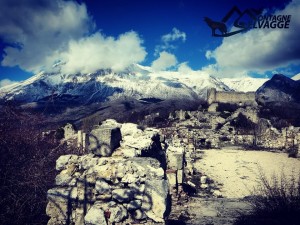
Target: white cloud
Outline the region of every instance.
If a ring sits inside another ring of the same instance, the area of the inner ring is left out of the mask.
[[[178,70],[177,68],[178,72],[188,74],[186,73],[190,73],[194,71],[188,66],[188,62],[183,62],[182,64],[181,62],[178,66]]]
[[[176,55],[171,54],[167,52],[163,51],[164,52],[160,52],[159,55],[158,59],[154,60],[152,63],[151,67],[155,70],[159,71],[161,70],[165,70],[171,67],[176,65],[177,64],[177,60],[175,56]]]
[[[173,42],[180,41],[185,42],[186,40],[186,33],[181,31],[174,27],[170,33],[166,34],[161,37],[161,44],[156,46],[155,49],[155,55],[157,55],[161,52],[167,50],[174,49],[177,47],[173,44],[172,44]]]
[[[110,68],[116,71],[123,70],[128,66],[133,63],[137,63],[143,61],[146,55],[145,49],[141,45],[143,42],[135,32],[131,31],[121,35],[116,39],[113,37],[106,37],[98,32],[89,37],[83,38],[78,41],[71,41],[67,52],[63,54],[63,59],[66,63],[62,68],[62,72],[67,73],[72,73],[81,72],[83,73],[94,72],[100,68],[105,69]]]
[[[216,61],[216,67],[225,74],[246,74],[252,71],[255,72],[262,73],[280,68],[287,67],[292,64],[300,64],[300,44],[299,46],[300,34],[299,32],[300,28],[300,0],[294,0],[284,10],[276,12],[277,14],[286,15],[292,15],[289,29],[253,29],[244,34],[238,34],[230,37],[224,38],[222,44],[213,51],[210,50],[206,52],[206,58],[210,59],[214,58]]]
[[[161,38],[164,43],[165,43],[178,40],[181,39],[184,43],[186,40],[186,34],[185,32],[181,32],[181,31],[174,27],[172,30],[172,32],[164,35]]]
[[[50,68],[59,57],[60,53],[66,49],[69,40],[77,40],[89,32],[90,28],[93,27],[93,23],[87,12],[85,4],[79,4],[74,1],[62,1],[64,0],[50,1],[45,0],[37,1],[2,0],[0,10],[0,36],[6,43],[15,44],[17,43],[18,47],[4,47],[5,54],[2,63],[3,66],[19,66],[24,70],[36,72],[42,69]]]
[[[57,62],[62,62],[61,67],[61,71],[67,73],[73,73],[80,72],[84,73],[93,72],[99,69],[103,69],[110,68],[114,70],[121,70],[133,63],[142,62],[147,54],[142,46],[143,40],[133,31],[122,34],[118,37],[107,37],[100,32],[92,33],[95,25],[88,13],[84,3],[80,4],[75,1],[68,1],[60,0],[50,1],[46,0],[32,1],[2,0],[0,11],[0,36],[5,42],[14,45],[4,48],[5,54],[1,64],[4,66],[18,66],[26,71],[37,72],[41,70],[48,71],[53,70],[53,65]]]
[[[16,81],[14,81],[7,79],[2,79],[4,80],[0,80],[0,88],[11,84],[16,83]]]
[[[216,58],[215,57],[213,53],[213,51],[209,50],[207,50],[205,54],[205,57],[208,59]]]

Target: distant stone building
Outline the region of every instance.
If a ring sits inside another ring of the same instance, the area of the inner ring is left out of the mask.
[[[232,92],[218,91],[214,88],[210,88],[212,89],[208,89],[207,94],[207,98],[208,104],[217,103],[231,103],[251,105],[255,105],[257,104],[255,100],[255,92]]]

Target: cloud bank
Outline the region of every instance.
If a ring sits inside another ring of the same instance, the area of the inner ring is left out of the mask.
[[[151,66],[154,70],[158,71],[165,70],[171,67],[176,65],[177,64],[177,60],[175,56],[175,55],[169,53],[165,51],[161,52],[160,51],[159,55],[158,59],[157,59],[153,61]]]
[[[16,83],[16,81],[13,81],[9,79],[2,79],[4,80],[0,80],[0,88],[11,84]]]
[[[181,31],[175,27],[174,27],[171,32],[161,36],[161,44],[156,46],[155,49],[155,55],[159,55],[160,52],[174,49],[177,47],[174,44],[174,42],[181,41],[181,42],[185,42],[186,40],[186,33]]]
[[[5,54],[2,63],[3,66],[19,66],[24,70],[36,72],[40,70],[42,65],[46,68],[50,68],[61,52],[65,51],[66,46],[71,39],[76,40],[89,32],[93,25],[89,16],[85,5],[70,1],[49,1],[45,0],[37,1],[27,1],[5,0],[1,2],[0,13],[0,37],[7,43],[12,45],[4,49]]]
[[[142,39],[133,31],[122,34],[117,37],[107,37],[103,34],[99,32],[94,32],[95,25],[88,13],[85,4],[80,4],[75,1],[66,1],[62,0],[50,1],[46,0],[32,1],[2,0],[0,10],[0,38],[9,46],[4,48],[5,53],[1,62],[2,66],[18,66],[24,70],[37,73],[41,70],[47,71],[51,71],[53,66],[57,62],[63,62],[61,71],[67,73],[83,72],[81,73],[93,72],[99,69],[103,69],[110,68],[116,70],[121,70],[133,63],[142,62],[146,55]]]
[[[143,42],[139,37],[137,33],[132,31],[121,35],[117,38],[111,37],[106,37],[98,32],[89,37],[80,39],[79,41],[71,41],[68,48],[67,52],[63,54],[63,60],[67,63],[62,67],[62,72],[67,73],[74,73],[81,72],[83,73],[94,72],[100,68],[105,69],[111,68],[115,71],[119,71],[124,69],[133,63],[139,62],[143,61],[146,55],[145,49],[141,46]]]
[[[227,75],[242,74],[252,72],[262,73],[280,68],[288,67],[292,64],[300,64],[300,47],[299,43],[300,37],[300,0],[293,0],[283,11],[277,11],[277,13],[275,14],[292,15],[289,29],[253,29],[244,34],[240,34],[225,38],[220,46],[213,50],[206,51],[206,57],[209,59],[216,59],[216,64],[214,68]]]
[[[178,63],[176,56],[174,54],[167,52],[174,49],[176,49],[176,47],[173,43],[177,41],[185,42],[186,40],[186,33],[181,31],[175,27],[174,27],[170,33],[165,34],[161,36],[161,44],[156,46],[154,55],[158,57],[157,59],[152,62],[151,67],[155,70],[157,71],[162,70],[166,70],[176,66]]]
[[[164,43],[166,43],[177,40],[181,40],[180,39],[184,42],[186,41],[186,36],[185,32],[181,32],[181,31],[174,27],[172,30],[172,32],[167,34],[163,35],[161,38]]]

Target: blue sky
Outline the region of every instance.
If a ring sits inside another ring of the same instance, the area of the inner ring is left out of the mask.
[[[291,76],[300,72],[300,50],[297,44],[300,40],[300,17],[298,16],[300,8],[300,0],[287,1],[271,0],[212,0],[208,1],[186,0],[113,0],[49,1],[43,0],[39,1],[29,0],[20,2],[16,0],[0,0],[0,48],[1,54],[0,81],[4,79],[8,82],[23,80],[42,70],[51,71],[54,63],[58,61],[67,62],[62,70],[66,73],[76,73],[93,72],[97,69],[110,67],[116,70],[121,70],[131,63],[138,63],[159,70],[204,70],[213,75],[224,77],[252,76],[261,77],[270,76],[274,73],[282,73]],[[274,10],[278,13],[293,14],[290,29],[282,30],[259,29],[225,38],[211,36],[211,30],[203,20],[205,16],[219,22],[234,5],[243,11],[249,8]]]

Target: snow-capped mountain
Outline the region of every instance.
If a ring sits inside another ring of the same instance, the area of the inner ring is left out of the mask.
[[[300,73],[298,73],[298,74],[292,77],[291,79],[296,80],[300,80]]]
[[[206,98],[207,89],[212,88],[225,91],[254,91],[268,79],[243,78],[239,79],[219,79],[202,72],[193,71],[185,74],[179,72],[169,71],[154,71],[149,67],[134,64],[122,72],[114,72],[110,70],[100,70],[95,73],[81,74],[43,73],[38,74],[25,81],[6,86],[0,89],[0,99],[9,100],[13,100],[20,103],[45,102],[50,100],[60,102],[67,104],[85,104],[115,100],[124,97],[132,98],[137,100],[150,98],[154,98],[162,100],[178,99],[195,100],[202,98]]]
[[[300,90],[300,80],[294,80],[281,74],[275,74],[273,77],[257,90],[257,93],[256,98],[259,103],[264,104],[273,103],[277,104],[280,102],[282,102],[290,104],[295,103],[299,104],[300,102],[300,98],[299,94]]]
[[[0,98],[24,103],[44,101],[50,98],[63,98],[83,103],[100,102],[107,100],[113,100],[122,97],[129,97],[137,99],[146,98],[158,98],[163,100],[168,99],[197,99],[201,97],[206,97],[206,89],[213,87],[227,91],[232,90],[220,80],[206,74],[195,75],[183,74],[176,72],[165,71],[161,72],[153,72],[151,68],[138,65],[133,65],[124,71],[116,73],[109,70],[100,70],[96,73],[82,74],[40,73],[23,82],[13,84],[0,89]]]
[[[225,78],[221,79],[222,82],[235,91],[242,92],[248,92],[255,91],[260,87],[267,81],[270,79],[263,78],[259,78],[245,77],[243,78]]]

